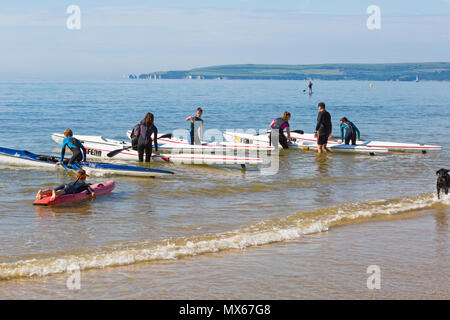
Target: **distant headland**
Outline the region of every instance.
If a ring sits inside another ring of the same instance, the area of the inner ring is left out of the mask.
[[[127,77],[130,79],[215,79],[219,80],[234,79],[257,80],[358,80],[385,81],[450,81],[450,62],[430,62],[428,63],[397,63],[375,64],[324,64],[302,65],[276,65],[254,64],[226,65],[205,67],[182,71],[166,71],[143,73],[139,75],[131,74]]]

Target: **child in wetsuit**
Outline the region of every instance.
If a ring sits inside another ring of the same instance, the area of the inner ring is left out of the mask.
[[[39,190],[36,196],[36,200],[40,200],[45,196],[51,195],[50,201],[54,201],[57,195],[80,193],[87,189],[93,198],[95,196],[95,192],[90,188],[90,184],[86,183],[86,179],[88,175],[87,175],[85,170],[79,169],[76,174],[76,180],[67,184],[62,184],[54,189],[43,190]]]
[[[74,163],[82,161],[86,161],[86,149],[79,140],[73,137],[73,133],[71,129],[66,129],[64,132],[64,138],[62,146],[61,155],[60,161],[55,164],[63,164],[66,147],[67,147],[72,151],[72,156],[69,160],[67,164],[68,167],[71,167],[73,162]]]

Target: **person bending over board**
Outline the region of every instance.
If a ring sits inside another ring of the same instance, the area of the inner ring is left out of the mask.
[[[191,121],[190,129],[190,133],[191,145],[197,144],[201,144],[201,142],[202,132],[201,134],[203,124],[203,120],[201,119],[203,111],[201,107],[198,107],[196,111],[196,115],[194,116],[190,116],[186,118],[186,121]],[[196,137],[195,133],[197,124],[198,124],[199,131]]]
[[[152,146],[154,141],[155,150],[155,154],[159,154],[158,149],[158,143],[157,138],[158,132],[157,128],[154,124],[154,115],[149,112],[141,121],[137,129],[135,136],[137,143],[137,147],[139,162],[143,162],[145,152],[145,162],[150,162],[152,154]]]
[[[360,139],[360,132],[358,128],[350,121],[345,117],[344,117],[340,119],[341,137],[341,141],[339,141],[339,143],[346,142],[344,143],[348,145],[351,142],[352,145],[356,145],[356,141]],[[345,135],[345,139],[344,136],[344,129],[346,130]]]
[[[318,105],[318,109],[319,111],[317,119],[316,129],[313,136],[317,137],[318,153],[330,151],[326,148],[328,140],[332,138],[332,129],[331,116],[325,109],[325,103],[321,102]]]
[[[289,112],[285,111],[282,116],[282,117],[274,119],[270,125],[272,129],[271,133],[270,134],[270,142],[272,145],[272,131],[274,130],[278,130],[279,142],[283,149],[288,149],[288,140],[291,140],[289,122],[287,122],[291,119],[291,115]],[[284,128],[285,130],[286,128],[287,138],[286,137],[283,132]]]
[[[67,184],[62,184],[54,189],[43,190],[39,190],[36,196],[36,200],[41,200],[45,196],[51,195],[50,201],[54,201],[57,195],[80,193],[86,190],[88,190],[92,197],[95,197],[95,192],[90,188],[90,184],[86,183],[86,179],[88,175],[86,173],[84,169],[79,169],[76,173],[76,180]]]
[[[63,164],[66,147],[70,149],[72,153],[72,157],[69,160],[67,164],[68,167],[71,167],[73,163],[82,161],[86,161],[86,149],[78,139],[74,138],[72,130],[68,128],[64,132],[64,137],[62,145],[60,161],[55,164]]]

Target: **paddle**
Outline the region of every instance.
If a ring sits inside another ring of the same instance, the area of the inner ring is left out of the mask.
[[[304,134],[304,131],[302,130],[294,130],[291,132],[302,134]]]
[[[110,158],[115,156],[123,151],[130,149],[133,146],[127,146],[129,147],[114,150],[108,153],[107,156],[107,157],[111,157]],[[169,134],[165,134],[159,137],[159,139],[164,138],[168,138],[168,139],[172,138],[173,135],[170,132]]]

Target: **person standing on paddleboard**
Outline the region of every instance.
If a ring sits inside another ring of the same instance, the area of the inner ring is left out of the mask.
[[[79,169],[76,173],[76,181],[66,184],[62,184],[54,189],[39,190],[36,196],[36,200],[41,200],[45,196],[51,195],[50,201],[54,201],[57,195],[80,193],[86,190],[88,190],[91,196],[95,198],[95,192],[90,188],[90,184],[86,183],[86,179],[88,175],[87,175],[85,170]]]
[[[201,143],[203,120],[201,119],[203,111],[201,107],[198,107],[196,111],[196,115],[194,116],[190,116],[186,118],[186,121],[191,121],[190,129],[190,133],[191,145],[197,144],[201,144]],[[195,130],[197,122],[199,125],[199,131],[197,135],[197,140],[195,134],[196,128]]]
[[[157,154],[159,154],[158,150],[158,146],[157,139],[158,131],[154,123],[154,115],[151,113],[147,113],[143,120],[141,120],[140,124],[133,129],[132,135],[132,139],[136,141],[138,154],[139,162],[143,162],[145,152],[145,162],[150,162],[151,157],[152,153],[152,146],[154,140],[155,152]]]
[[[270,125],[272,129],[272,130],[269,137],[271,145],[272,145],[272,132],[277,131],[278,137],[279,142],[283,149],[288,149],[288,141],[291,140],[289,122],[287,122],[291,119],[291,115],[289,112],[285,111],[282,117],[274,119]],[[284,129],[286,129],[287,137],[284,134]]]
[[[351,145],[356,145],[356,140],[358,139],[359,141],[360,137],[360,132],[358,128],[350,121],[345,117],[344,117],[340,119],[341,137],[341,141],[339,141],[339,143],[343,143],[344,141],[347,146],[351,141]],[[344,137],[344,128],[346,131],[345,136],[345,140]]]
[[[318,153],[330,151],[326,148],[328,140],[332,138],[332,129],[331,116],[325,109],[325,103],[321,102],[318,105],[318,109],[319,111],[317,119],[316,129],[313,136],[317,137]]]
[[[67,164],[68,167],[71,167],[73,163],[82,161],[86,161],[86,149],[78,139],[74,138],[72,130],[68,128],[64,132],[64,138],[62,143],[62,147],[60,161],[55,164],[64,164],[64,159],[66,147],[70,149],[72,153],[72,157],[69,160]]]
[[[313,85],[311,81],[309,81],[308,86],[308,92],[311,96],[312,92],[312,87]]]

